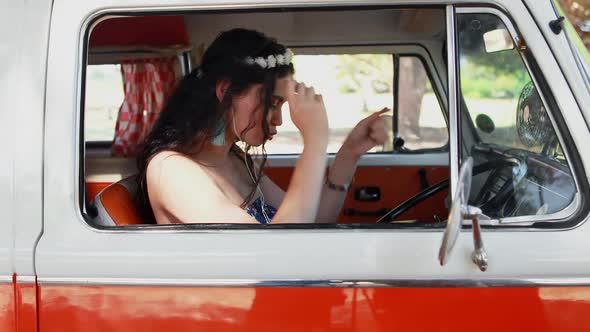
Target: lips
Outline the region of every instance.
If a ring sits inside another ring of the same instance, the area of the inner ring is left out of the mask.
[[[271,140],[272,140],[272,139],[277,133],[277,131],[275,130],[271,130],[268,135],[268,139]]]

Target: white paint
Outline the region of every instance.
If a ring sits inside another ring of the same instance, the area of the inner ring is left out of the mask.
[[[34,274],[34,248],[42,227],[42,175],[43,123],[46,55],[51,1],[14,1],[0,4],[0,54],[3,69],[0,79],[0,149],[3,155],[0,161],[0,209],[2,213],[0,240],[0,275],[25,274]]]
[[[37,274],[42,279],[78,278],[73,280],[89,280],[100,278],[107,280],[141,279],[146,280],[225,280],[238,279],[266,280],[297,279],[304,280],[423,279],[524,279],[547,280],[590,277],[590,235],[590,224],[585,223],[572,230],[546,231],[517,231],[507,230],[483,231],[483,240],[489,256],[489,270],[483,274],[471,262],[472,239],[469,232],[462,232],[449,263],[443,269],[436,262],[442,231],[361,230],[272,230],[262,229],[215,231],[147,231],[143,232],[99,231],[86,225],[78,209],[77,150],[78,108],[81,60],[81,36],[86,18],[99,10],[124,6],[136,8],[143,6],[161,6],[162,0],[120,1],[104,1],[94,0],[71,2],[56,0],[50,41],[45,136],[45,199],[44,210],[45,230],[37,251]],[[564,117],[579,147],[590,139],[587,127],[555,60],[543,38],[523,4],[512,0],[494,2],[507,9],[526,39],[555,95]],[[197,8],[194,0],[177,0],[165,3],[161,8]],[[274,4],[270,1],[241,1],[232,3],[238,6]],[[590,165],[590,152],[580,149],[586,170]],[[396,3],[431,4],[432,0],[396,1]],[[221,6],[221,1],[199,1],[202,5]],[[331,4],[357,2],[347,1],[324,1]],[[376,1],[372,3],[391,4],[391,1]],[[288,1],[276,5],[289,7]]]
[[[0,56],[3,68],[0,78],[0,151],[2,151],[2,158],[0,158],[0,211],[2,211],[0,239],[0,280],[12,275],[14,271],[13,253],[14,237],[14,220],[16,212],[13,204],[14,198],[14,147],[15,133],[14,126],[16,110],[20,108],[20,100],[14,100],[18,90],[15,84],[19,79],[19,61],[21,50],[19,40],[12,37],[15,31],[22,29],[22,23],[17,19],[24,14],[24,4],[20,2],[0,2]]]

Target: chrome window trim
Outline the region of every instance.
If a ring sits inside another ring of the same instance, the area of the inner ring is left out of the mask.
[[[37,282],[36,276],[22,275],[17,275],[16,278],[16,282],[20,284],[33,284]]]
[[[448,94],[449,141],[450,143],[449,149],[450,181],[450,197],[454,197],[456,189],[458,177],[460,160],[459,149],[459,121],[460,117],[458,105],[458,86],[457,75],[458,71],[457,60],[457,49],[456,32],[455,11],[453,5],[446,5],[446,21],[447,43],[447,62]]]
[[[281,287],[313,288],[422,288],[477,287],[481,288],[500,287],[544,287],[567,286],[590,286],[590,278],[544,279],[525,278],[519,279],[402,279],[380,280],[313,280],[291,279],[264,280],[242,279],[146,279],[104,278],[66,278],[48,277],[38,279],[39,285],[78,285],[109,286],[147,286],[151,287],[160,286],[170,287],[183,286],[210,287],[253,287],[258,288]]]
[[[0,283],[12,283],[13,281],[13,276],[0,276]]]
[[[571,154],[567,145],[563,143],[564,139],[560,131],[553,114],[554,110],[549,107],[542,89],[540,89],[538,81],[531,68],[530,64],[526,58],[520,55],[520,58],[523,62],[530,78],[538,92],[542,102],[546,110],[565,156],[568,161],[568,168],[569,168],[576,187],[576,192],[570,204],[561,210],[554,213],[540,216],[534,215],[492,219],[501,225],[518,224],[524,226],[532,225],[537,222],[544,222],[551,221],[556,223],[564,220],[574,215],[581,205],[581,191],[577,174],[570,166]],[[494,8],[486,8],[482,7],[472,8],[461,7],[456,9],[456,14],[487,14],[494,15],[500,19],[509,31],[515,45],[519,45],[520,37],[516,29],[506,14],[499,10]],[[566,230],[575,228],[584,222],[581,222],[570,228],[564,228],[561,230]]]

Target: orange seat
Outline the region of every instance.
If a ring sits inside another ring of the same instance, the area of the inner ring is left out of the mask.
[[[132,176],[112,184],[103,189],[95,198],[94,202],[98,212],[95,222],[99,225],[106,226],[119,226],[143,224],[142,219],[135,205],[133,197],[136,193],[137,188],[135,176]]]

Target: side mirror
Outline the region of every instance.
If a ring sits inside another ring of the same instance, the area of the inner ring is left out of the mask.
[[[459,173],[457,191],[454,195],[442,241],[439,251],[439,261],[441,266],[443,266],[448,262],[459,235],[461,229],[463,216],[463,211],[467,205],[470,192],[473,164],[473,160],[470,156],[462,165]]]
[[[475,248],[472,254],[472,261],[482,271],[487,271],[488,263],[487,255],[483,246],[483,241],[481,235],[481,230],[479,224],[479,219],[490,219],[484,215],[479,208],[468,205],[468,201],[471,188],[473,161],[471,156],[464,161],[459,173],[457,190],[453,199],[442,241],[439,251],[439,262],[442,267],[448,262],[461,230],[463,220],[471,220],[472,224],[474,245]]]
[[[504,29],[497,29],[495,30],[489,31],[483,34],[484,43],[485,49],[487,53],[492,53],[507,50],[514,49],[514,43],[510,34],[508,30]]]

